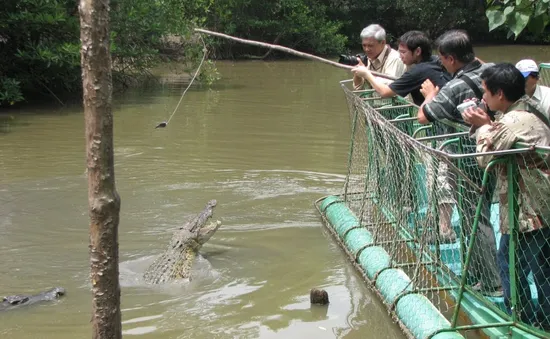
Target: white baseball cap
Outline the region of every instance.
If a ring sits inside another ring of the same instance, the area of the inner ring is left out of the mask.
[[[531,59],[523,59],[518,62],[515,66],[522,74],[524,77],[528,77],[533,72],[537,73],[539,72],[538,67],[535,61]]]

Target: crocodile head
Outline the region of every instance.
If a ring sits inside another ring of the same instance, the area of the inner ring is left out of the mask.
[[[173,249],[177,249],[179,250],[192,248],[196,252],[209,240],[221,225],[221,221],[209,221],[200,227],[198,227],[192,232],[187,229],[183,228],[178,230],[174,233],[172,238],[170,247]]]
[[[62,296],[65,295],[66,292],[64,288],[62,287],[56,287],[44,293],[47,295],[52,299],[57,299]]]
[[[208,241],[221,225],[221,222],[218,220],[214,221],[212,221],[200,228],[197,233],[197,237],[196,241],[201,245],[202,245]]]
[[[210,200],[203,211],[192,219],[185,225],[177,230],[174,234],[172,241],[176,246],[172,247],[181,247],[185,244],[190,245],[198,250],[202,245],[208,241],[221,225],[220,221],[211,221],[213,210],[217,204],[217,200]]]
[[[211,200],[207,204],[203,211],[190,220],[180,228],[176,229],[165,252],[151,264],[144,274],[145,282],[157,284],[180,279],[189,279],[193,261],[201,247],[209,240],[221,225],[221,221],[215,221],[211,220],[212,214],[216,204],[216,200]]]

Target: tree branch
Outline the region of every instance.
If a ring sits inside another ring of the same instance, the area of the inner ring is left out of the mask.
[[[291,54],[308,59],[321,62],[340,68],[351,70],[353,66],[344,65],[321,57],[306,53],[297,51],[293,49],[286,47],[278,45],[271,44],[250,40],[238,38],[229,35],[198,28],[193,29],[197,32],[215,36],[238,42],[245,44],[267,48]],[[372,74],[376,76],[392,80],[396,79],[395,77],[385,74],[377,72],[371,71]]]

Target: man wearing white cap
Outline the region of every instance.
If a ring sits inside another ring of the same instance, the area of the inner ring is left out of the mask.
[[[541,111],[545,113],[550,119],[550,88],[538,84],[539,76],[539,70],[536,62],[530,59],[523,59],[516,64],[516,68],[520,71],[525,78],[526,87],[525,90],[527,95],[540,105]]]

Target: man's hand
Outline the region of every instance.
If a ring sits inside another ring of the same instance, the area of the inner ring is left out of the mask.
[[[467,123],[474,127],[478,128],[484,125],[492,125],[491,120],[489,116],[485,111],[478,107],[470,107],[465,110],[462,114],[463,120]]]
[[[439,87],[434,85],[428,78],[421,85],[420,93],[424,96],[424,100],[418,111],[417,116],[419,123],[423,124],[427,124],[430,122],[424,112],[424,106],[430,102],[439,92]]]
[[[362,88],[364,83],[364,79],[363,77],[356,74],[353,70],[358,67],[365,66],[362,61],[361,58],[357,57],[358,63],[352,70],[353,74],[354,74],[353,79],[354,89],[357,90],[361,89]]]
[[[365,65],[356,65],[351,71],[354,75],[355,76],[363,78],[367,78],[370,72]]]
[[[425,100],[424,101],[425,103],[431,101],[439,92],[439,87],[434,85],[429,79],[426,79],[421,86],[420,93],[424,96]]]

